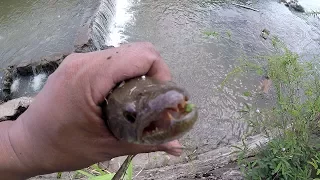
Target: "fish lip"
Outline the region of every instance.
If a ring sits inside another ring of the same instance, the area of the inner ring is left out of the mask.
[[[165,130],[159,130],[153,133],[144,134],[142,133],[140,137],[141,137],[139,141],[142,144],[149,144],[153,145],[166,143],[179,138],[183,136],[185,134],[191,129],[196,122],[198,118],[198,109],[197,107],[193,107],[192,111],[189,112],[180,118],[175,120],[171,120],[171,123],[169,128]]]

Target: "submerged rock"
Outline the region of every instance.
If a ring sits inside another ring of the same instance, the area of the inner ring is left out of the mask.
[[[282,0],[279,2],[283,2],[285,5],[286,6],[292,9],[293,9],[298,12],[305,12],[304,8],[299,4],[297,0]]]
[[[262,38],[266,40],[270,34],[270,31],[266,29],[263,29],[260,35]]]

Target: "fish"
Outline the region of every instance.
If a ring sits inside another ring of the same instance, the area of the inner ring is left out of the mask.
[[[123,141],[135,144],[152,145],[162,144],[174,140],[179,139],[192,129],[198,118],[198,110],[196,105],[189,102],[190,95],[186,89],[178,85],[172,81],[160,81],[151,77],[142,76],[130,79],[121,83],[109,93],[105,101],[103,111],[105,122],[111,132],[119,141]],[[116,173],[113,180],[119,180],[127,170],[129,164],[135,155],[129,155],[122,165]]]

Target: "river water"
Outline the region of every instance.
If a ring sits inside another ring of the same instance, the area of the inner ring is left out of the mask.
[[[245,125],[239,119],[237,111],[241,109],[244,102],[253,104],[257,111],[268,106],[272,99],[259,96],[247,97],[242,94],[247,91],[258,92],[261,78],[253,74],[240,77],[230,81],[222,90],[218,89],[223,80],[232,69],[237,65],[240,58],[269,54],[273,52],[271,42],[260,37],[261,31],[265,28],[269,30],[272,36],[277,36],[291,49],[307,59],[320,54],[320,20],[314,17],[307,16],[290,10],[282,4],[275,0],[245,1],[238,2],[260,10],[255,11],[239,7],[232,4],[213,0],[204,1],[200,0],[113,0],[105,0],[94,23],[92,36],[97,47],[104,44],[117,46],[126,42],[149,41],[154,44],[170,67],[175,81],[187,88],[192,95],[192,100],[200,107],[200,116],[195,128],[182,139],[182,143],[186,146],[194,149],[198,148],[197,153],[203,153],[223,145],[238,141],[240,137],[246,130]],[[62,0],[38,1],[25,1],[9,0],[0,2],[0,55],[2,67],[27,60],[37,59],[48,54],[69,51],[73,48],[77,27],[87,19],[87,14],[93,10],[91,1]],[[316,0],[300,0],[301,4],[308,10],[320,10],[320,3]]]
[[[42,57],[62,53],[70,53],[73,49],[80,26],[86,21],[94,9],[99,5],[99,1],[95,0],[91,1],[81,0],[70,0],[66,1],[60,0],[27,0],[23,1],[15,0],[0,0],[0,67],[5,67],[10,65],[17,64],[24,62],[36,61]]]
[[[132,1],[130,11],[133,15],[132,21],[127,26],[124,32],[128,42],[141,41],[150,41],[157,47],[170,67],[175,80],[187,88],[193,96],[194,102],[200,106],[200,119],[195,129],[184,138],[184,142],[193,147],[201,147],[198,152],[206,152],[219,145],[239,140],[239,136],[244,132],[244,126],[238,119],[239,115],[236,110],[240,110],[243,102],[249,103],[256,102],[256,109],[268,106],[268,100],[258,97],[248,98],[242,95],[246,91],[256,91],[259,87],[260,77],[252,74],[229,82],[223,91],[219,90],[220,85],[226,76],[238,63],[240,57],[250,57],[273,53],[271,43],[260,37],[261,31],[265,28],[269,30],[270,34],[278,37],[287,44],[290,49],[305,57],[311,57],[315,54],[320,54],[320,32],[318,19],[307,17],[291,11],[286,7],[276,1],[263,1],[253,2],[249,6],[259,10],[258,12],[219,2],[208,2],[197,0],[182,0],[176,1],[164,0],[160,1],[146,0],[143,1]],[[315,0],[313,4],[308,1],[312,8],[320,8],[320,4]],[[206,37],[205,32],[217,32],[217,36]]]

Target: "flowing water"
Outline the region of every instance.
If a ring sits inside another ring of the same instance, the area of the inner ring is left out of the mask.
[[[27,0],[23,1],[17,0],[0,0],[0,67],[5,67],[9,65],[18,64],[22,62],[28,62],[37,60],[44,56],[48,56],[59,53],[71,52],[75,43],[77,34],[82,24],[87,21],[92,12],[99,4],[98,0],[89,1],[83,0]]]
[[[93,25],[93,32],[92,37],[96,46],[109,45],[117,46],[126,42],[149,41],[154,44],[170,67],[175,81],[187,88],[192,95],[192,99],[200,108],[200,114],[199,121],[194,129],[184,137],[182,141],[184,145],[198,150],[197,153],[202,153],[232,142],[238,141],[240,137],[246,130],[245,125],[239,119],[237,111],[241,109],[244,102],[250,103],[257,102],[254,106],[258,112],[261,108],[267,107],[273,100],[265,97],[247,97],[242,94],[247,91],[259,91],[261,78],[255,75],[241,76],[235,80],[231,80],[223,90],[219,89],[220,85],[229,72],[237,65],[240,58],[269,54],[273,52],[271,42],[260,37],[261,31],[265,28],[269,30],[272,36],[277,36],[293,51],[298,53],[306,59],[320,54],[320,20],[291,11],[277,0],[243,1],[239,2],[259,10],[253,11],[220,1],[182,0],[104,0],[100,6]],[[2,66],[27,60],[36,59],[41,56],[56,52],[69,51],[73,46],[76,29],[83,21],[86,7],[90,5],[89,1],[78,1],[74,0],[62,1],[19,1],[0,1],[0,9],[6,11],[0,11],[0,54]],[[308,10],[320,10],[320,3],[316,0],[301,0],[301,4]],[[39,88],[39,82],[46,78],[43,74],[36,78],[32,77],[28,82]],[[14,87],[19,86],[19,82],[15,82]]]
[[[146,0],[142,1],[132,1],[131,11],[134,17],[134,23],[129,24],[124,33],[128,38],[128,42],[143,41],[150,41],[158,48],[165,60],[170,66],[174,79],[191,91],[194,102],[200,106],[200,119],[195,129],[184,138],[184,142],[193,147],[201,147],[197,152],[206,152],[217,146],[239,140],[240,135],[245,131],[244,124],[238,120],[239,115],[236,111],[241,109],[243,102],[251,103],[257,101],[255,108],[259,109],[268,106],[269,101],[262,97],[250,98],[243,96],[244,91],[254,91],[259,89],[261,77],[255,75],[238,78],[234,81],[229,82],[223,91],[219,90],[220,85],[228,73],[240,62],[236,61],[241,57],[271,54],[272,47],[270,42],[260,37],[261,31],[265,28],[269,30],[271,34],[277,36],[287,44],[291,50],[309,58],[314,54],[320,54],[320,36],[319,21],[313,18],[301,17],[276,1],[263,1],[253,2],[248,5],[261,11],[258,12],[219,2],[215,3],[208,3],[198,0],[181,0],[175,1],[165,0],[161,1]],[[216,36],[207,37],[205,32],[215,32]]]

